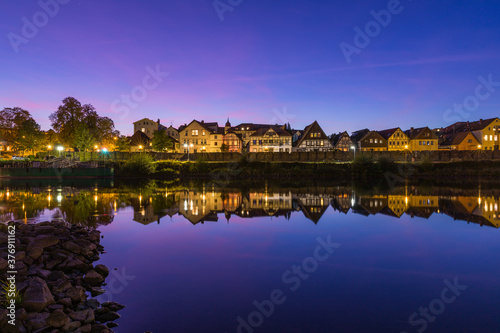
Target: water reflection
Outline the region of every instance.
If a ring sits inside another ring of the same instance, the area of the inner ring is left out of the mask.
[[[132,207],[134,212],[134,221],[146,225],[154,222],[160,223],[161,219],[167,216],[181,215],[194,225],[217,221],[221,218],[229,223],[233,215],[242,218],[273,217],[283,216],[288,219],[294,214],[300,213],[315,224],[319,223],[322,217],[328,209],[345,214],[358,214],[366,216],[381,214],[396,218],[406,214],[412,217],[429,219],[433,214],[446,214],[454,219],[496,228],[500,228],[500,218],[498,210],[499,196],[492,191],[447,189],[441,188],[423,191],[417,187],[408,186],[395,189],[390,193],[369,193],[349,187],[337,187],[278,188],[265,186],[259,189],[242,189],[236,188],[220,190],[202,185],[198,187],[164,186],[155,182],[151,182],[142,187],[92,187],[54,186],[26,188],[6,187],[0,190],[0,217],[2,221],[13,220],[25,220],[63,219],[72,223],[92,226],[105,225],[111,223],[118,211]]]

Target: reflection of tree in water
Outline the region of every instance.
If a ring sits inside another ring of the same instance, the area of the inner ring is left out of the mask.
[[[64,200],[59,208],[62,214],[63,219],[70,223],[91,227],[110,224],[114,218],[113,204],[115,199],[114,195],[110,194],[98,196],[88,192],[85,193],[81,193],[70,199]]]
[[[7,201],[5,200],[0,201],[0,203],[3,209],[0,213],[0,220],[5,221],[13,219],[17,220],[21,219],[39,217],[47,207],[47,202],[46,197],[30,193],[26,193],[22,192],[11,196]]]

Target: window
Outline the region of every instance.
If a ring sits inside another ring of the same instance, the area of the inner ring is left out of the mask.
[[[494,136],[490,135],[489,140],[492,141],[493,141],[493,137]]]
[[[189,135],[188,134],[188,131],[185,131],[185,136]]]
[[[215,134],[214,139],[217,140],[217,135],[216,136]]]
[[[258,140],[253,140],[253,145],[256,145],[256,141]]]
[[[192,130],[192,136],[198,136],[198,130]]]
[[[373,143],[373,139],[370,139],[370,143]]]
[[[431,141],[431,145],[434,145],[434,141]]]
[[[324,141],[320,141],[320,146],[324,146]]]
[[[205,136],[205,130],[202,131],[202,136]]]
[[[144,131],[147,129],[143,128],[141,130],[142,132],[146,132]]]
[[[472,139],[468,139],[467,142],[468,143],[472,143]]]
[[[488,141],[488,135],[485,135],[484,138],[485,141]]]
[[[214,146],[217,146],[218,144],[218,142],[216,140],[214,143]]]
[[[419,141],[419,145],[422,145],[422,141]]]

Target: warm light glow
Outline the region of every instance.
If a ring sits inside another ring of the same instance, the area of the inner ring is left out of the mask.
[[[139,145],[139,149],[143,149],[143,146],[141,145]]]
[[[62,200],[62,195],[60,194],[58,194],[56,198],[58,200],[56,201],[60,203]]]
[[[94,149],[97,149],[98,147],[98,145],[96,145],[95,144]]]
[[[109,151],[108,150],[107,148],[103,148],[102,151],[103,152],[105,153]]]
[[[52,148],[51,144],[50,146],[49,144],[47,147],[48,150],[51,150]]]
[[[479,150],[480,149],[483,147],[480,145],[477,146]]]
[[[60,152],[64,150],[64,147],[60,146],[59,147],[58,145],[57,150]]]
[[[408,145],[405,145],[405,149],[408,149]]]

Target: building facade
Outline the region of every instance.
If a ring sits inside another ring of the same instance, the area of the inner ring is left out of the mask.
[[[346,130],[345,132],[337,134],[332,136],[332,143],[333,149],[342,151],[346,152],[351,150],[354,145]]]
[[[167,128],[166,127],[160,124],[159,118],[156,122],[152,120],[147,118],[144,118],[140,120],[133,123],[134,125],[134,134],[138,131],[145,133],[148,137],[152,138],[154,134],[155,131],[161,130],[165,130]]]
[[[254,133],[250,136],[249,149],[250,152],[287,152],[291,153],[292,149],[292,134],[280,128],[261,128]]]
[[[440,139],[439,149],[450,150],[476,150],[481,149],[481,144],[479,140],[470,132],[459,132],[461,133],[456,133],[443,136]]]
[[[409,147],[410,151],[434,151],[439,149],[438,143],[439,139],[435,132],[431,130],[427,127],[423,127],[421,128],[412,128],[409,130],[405,131],[405,133],[409,138]]]
[[[354,132],[350,139],[355,143],[356,149],[360,151],[387,151],[387,142],[377,131],[373,131],[366,129]]]
[[[301,136],[294,147],[293,146],[293,151],[303,152],[320,151],[330,151],[333,147],[328,137],[324,132],[316,120],[311,125],[306,126]]]
[[[387,129],[389,130],[377,131],[387,142],[388,147],[388,151],[401,151],[409,148],[409,137],[399,128]]]

